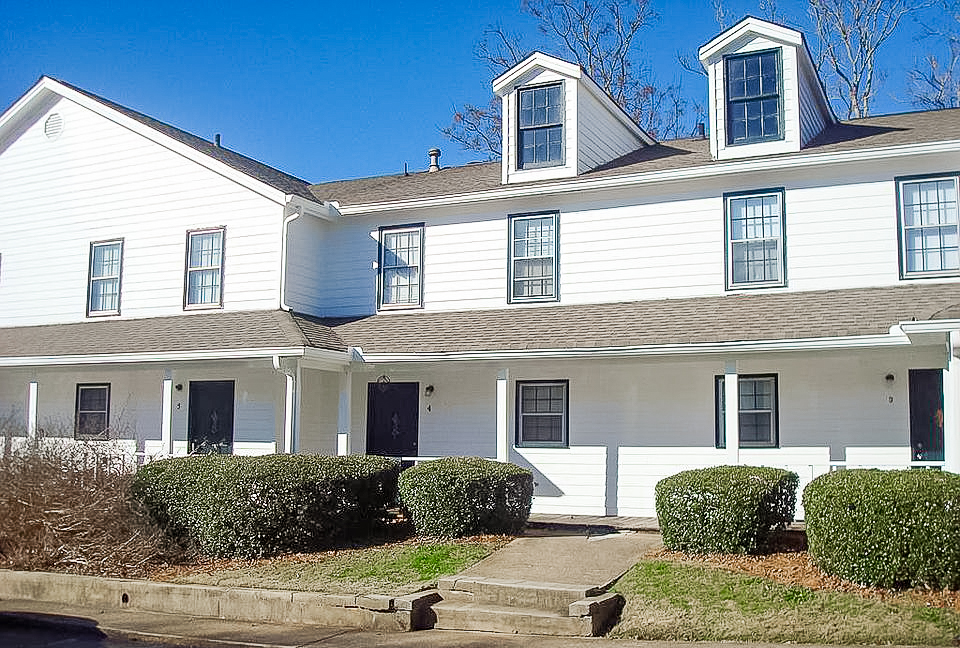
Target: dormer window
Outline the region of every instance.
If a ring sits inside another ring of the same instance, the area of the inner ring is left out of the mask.
[[[519,129],[518,168],[525,169],[563,165],[563,86],[559,83],[549,85],[519,90]]]
[[[783,135],[781,110],[780,67],[778,50],[766,51],[727,57],[725,61],[725,74],[727,90],[728,144],[742,144],[782,139]]]

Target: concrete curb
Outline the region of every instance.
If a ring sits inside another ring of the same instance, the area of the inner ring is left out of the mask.
[[[113,610],[135,610],[258,623],[310,625],[359,629],[383,632],[405,632],[428,627],[431,605],[440,599],[434,590],[396,597],[377,595],[348,596],[296,591],[175,584],[149,581],[52,573],[0,570],[0,598],[31,600]]]

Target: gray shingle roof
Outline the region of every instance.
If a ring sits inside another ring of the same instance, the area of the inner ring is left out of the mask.
[[[309,189],[310,183],[241,154],[230,150],[180,129],[65,82],[57,80],[57,82],[74,90],[200,152],[287,194],[291,194],[314,200],[314,196]]]
[[[798,339],[886,334],[890,326],[902,321],[946,318],[960,313],[960,283],[914,284],[892,287],[804,292],[731,294],[726,296],[601,304],[515,308],[458,312],[387,313],[353,320],[325,320],[347,345],[362,347],[364,353],[424,353],[574,349]]]
[[[447,168],[435,173],[424,172],[341,181],[313,185],[310,190],[317,199],[339,201],[343,206],[460,194],[472,194],[500,188],[501,170],[499,161]],[[839,123],[829,127],[805,147],[804,153],[823,153],[849,151],[928,142],[960,140],[960,109],[953,109],[880,116]],[[710,153],[709,141],[704,139],[680,139],[639,149],[570,180],[618,176],[695,167],[706,167],[729,162],[713,160]],[[794,154],[780,154],[769,158],[780,158]]]
[[[0,328],[0,357],[67,356],[71,355],[176,352],[309,346],[340,351],[347,348],[331,330],[312,321],[302,329],[298,318],[285,311],[249,311],[245,312],[218,312],[153,318],[104,320],[52,325]]]

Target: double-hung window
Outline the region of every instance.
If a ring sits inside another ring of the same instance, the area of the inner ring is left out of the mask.
[[[780,66],[778,49],[729,57],[725,59],[727,122],[727,144],[741,144],[779,139],[783,138],[781,113]]]
[[[517,430],[516,434],[518,446],[552,446],[565,447],[568,443],[568,381],[564,380],[533,382],[521,381],[517,382]]]
[[[727,249],[727,288],[741,288],[779,286],[785,285],[784,220],[784,193],[782,189],[746,194],[725,194]]]
[[[224,228],[193,231],[187,233],[187,247],[185,307],[217,307],[222,305],[223,291]]]
[[[518,133],[519,141],[517,167],[523,169],[563,165],[563,87],[560,83],[519,90]]]
[[[109,315],[118,314],[120,310],[120,294],[123,244],[122,240],[90,243],[89,263],[87,314],[91,316],[96,315]]]
[[[558,236],[559,214],[554,212],[545,214],[531,214],[513,215],[509,217],[510,257],[510,302],[541,301],[555,301],[558,297]]]
[[[423,239],[424,235],[423,224],[407,226],[380,228],[380,308],[405,308],[422,306]]]
[[[78,384],[76,397],[75,438],[92,439],[102,439],[107,437],[109,424],[110,384]]]
[[[778,400],[776,375],[746,375],[738,377],[739,406],[738,410],[739,432],[739,444],[740,448],[759,447],[777,447],[779,442],[778,437]],[[725,376],[717,376],[715,382],[716,448],[725,448]]]
[[[953,176],[936,177],[899,180],[901,240],[901,269],[903,277],[956,275],[960,269],[960,254],[958,250],[958,176]]]

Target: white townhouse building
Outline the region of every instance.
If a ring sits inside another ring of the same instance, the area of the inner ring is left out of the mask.
[[[931,467],[960,472],[960,265],[957,194],[960,177],[960,109],[839,121],[832,112],[800,32],[748,17],[699,49],[709,80],[709,127],[706,137],[658,142],[643,131],[577,66],[537,52],[492,82],[504,113],[502,161],[441,169],[435,153],[430,171],[314,185],[64,83],[44,77],[0,118],[0,414],[15,434],[119,437],[149,457],[193,451],[376,453],[416,459],[467,454],[512,461],[535,471],[535,512],[653,515],[653,487],[660,478],[688,468],[724,464],[780,465],[799,472],[802,483],[842,466]]]

